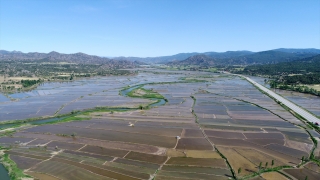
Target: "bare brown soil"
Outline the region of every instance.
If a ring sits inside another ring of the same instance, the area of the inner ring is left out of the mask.
[[[316,172],[319,173],[320,173],[320,166],[319,166],[314,162],[309,162],[311,163],[307,163],[304,167],[311,170]]]
[[[156,164],[149,163],[145,162],[137,161],[126,159],[119,158],[114,161],[115,162],[125,164],[130,165],[142,167],[144,167],[156,170],[157,169],[158,169],[160,165]]]
[[[213,148],[211,144],[204,138],[183,138],[179,140],[176,149],[189,150],[212,150]]]
[[[160,173],[156,173],[160,176],[172,177],[185,178],[199,179],[204,180],[211,180],[213,179],[226,180],[229,178],[225,176],[218,176],[210,174],[200,174],[188,172],[178,172],[162,171],[158,172]]]
[[[111,180],[111,178],[105,177],[94,173],[89,171],[82,168],[67,164],[51,160],[49,160],[41,163],[35,167],[32,168],[31,171],[40,172],[57,177],[61,179],[86,179],[105,180]]]
[[[203,173],[206,174],[224,175],[230,175],[231,177],[231,172],[227,169],[214,168],[208,167],[201,167],[183,166],[178,166],[166,165],[162,167],[162,170],[168,171],[181,172]]]
[[[185,158],[173,157],[169,159],[166,164],[171,165],[191,166],[209,167],[222,168],[227,168],[224,159],[214,159],[196,158]]]
[[[129,151],[122,150],[116,149],[108,149],[103,147],[87,145],[88,146],[86,146],[79,151],[81,151],[85,152],[98,154],[102,155],[118,157],[122,157],[126,155]]]
[[[147,153],[153,154],[157,154],[159,152],[159,148],[154,146],[145,145],[119,142],[115,142],[100,140],[80,137],[74,138],[68,137],[64,137],[53,135],[44,134],[24,133],[16,133],[16,135],[28,137],[40,138],[42,139],[59,141],[64,142],[73,142],[95,146],[99,146],[100,147],[116,149],[129,150]]]
[[[48,180],[59,180],[59,179],[50,175],[49,175],[42,173],[27,171],[29,172],[24,172],[27,174],[31,176],[36,178],[37,179],[38,179],[43,180],[41,179]]]
[[[183,137],[199,137],[197,138],[201,137],[204,137],[202,131],[198,129],[185,129],[185,132]]]
[[[301,142],[294,141],[290,140],[286,140],[285,146],[287,146],[287,147],[295,149],[309,153],[310,153],[311,150],[313,146],[312,144],[308,144]]]
[[[175,137],[158,136],[154,135],[149,135],[134,133],[121,132],[112,130],[107,130],[109,131],[99,129],[81,128],[72,127],[68,127],[61,125],[49,125],[45,126],[39,126],[25,130],[29,132],[47,133],[49,132],[53,134],[65,134],[70,135],[74,133],[78,136],[81,137],[91,138],[96,139],[113,141],[117,141],[142,144],[153,145],[162,147],[171,148],[175,146],[176,142],[176,141]]]
[[[171,149],[167,149],[166,154],[166,156],[171,157],[186,157],[186,153],[185,155],[184,150]]]
[[[196,158],[213,158],[218,159],[222,157],[215,151],[203,150],[188,150],[186,151],[187,157]]]
[[[164,163],[167,159],[167,156],[162,156],[147,154],[135,152],[130,152],[129,154],[124,157],[127,159],[128,159],[134,160],[143,161],[151,163],[160,164]]]
[[[50,160],[63,163],[71,165],[88,170],[89,171],[99,175],[108,177],[121,180],[136,180],[139,178],[136,178],[128,176],[104,169],[103,169],[96,167],[88,165],[75,162],[58,158],[53,158]]]
[[[98,164],[90,162],[88,162],[84,161],[83,163],[82,161],[82,164],[93,165],[91,166],[99,167],[99,168],[108,170],[118,173],[142,179],[149,179],[150,177],[150,175],[145,173],[141,173],[140,171],[132,171],[132,169],[128,168],[129,169],[118,168],[110,166]]]
[[[10,159],[11,159],[17,164],[18,168],[23,169],[28,169],[35,165],[36,164],[42,161],[42,160],[32,158],[28,158],[23,156],[14,155],[10,155]]]
[[[284,136],[280,133],[242,133],[247,137],[245,138],[252,139],[265,139],[263,138],[268,139],[284,139]]]
[[[267,173],[264,173],[260,176],[267,180],[287,180],[289,179],[279,173],[275,172],[271,172]]]
[[[233,132],[219,131],[209,130],[205,130],[205,132],[207,136],[218,137],[224,138],[237,139],[245,139],[244,135],[241,133],[237,132]]]
[[[259,145],[264,146],[270,144],[276,144],[283,145],[285,144],[285,140],[283,139],[246,139],[246,141]]]
[[[250,174],[257,171],[256,165],[255,165],[251,162],[242,156],[233,149],[231,148],[222,147],[218,147],[219,151],[225,155],[228,160],[228,161],[232,167],[236,172],[238,176],[242,176]],[[238,175],[237,170],[240,168],[242,168],[242,172],[239,174]]]
[[[48,144],[47,143],[47,147],[53,147],[51,148],[61,149],[76,150],[84,146],[84,144],[67,143],[66,142],[53,141],[51,142]]]
[[[37,155],[33,155],[24,153],[17,152],[10,151],[6,152],[11,155],[15,155],[20,156],[31,158],[39,160],[45,160],[49,158],[47,157]]]
[[[282,160],[280,160],[275,157],[273,157],[264,153],[257,151],[253,149],[236,148],[232,148],[241,155],[246,158],[251,162],[257,166],[260,164],[261,161],[262,165],[265,165],[266,162],[268,162],[268,167],[271,167],[272,161],[273,160],[274,160],[274,164],[273,167],[287,165],[284,163],[280,161]]]
[[[100,155],[96,154],[86,153],[76,151],[64,150],[63,153],[74,154],[72,155],[77,155],[85,157],[89,157],[96,158],[100,160],[109,161],[113,159],[113,157]]]
[[[285,169],[283,170],[284,172],[289,174],[298,179],[306,179],[306,176],[308,176],[307,180],[319,180],[320,174],[305,168],[300,168],[302,169]]]

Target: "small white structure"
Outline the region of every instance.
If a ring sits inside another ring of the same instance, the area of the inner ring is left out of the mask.
[[[180,136],[176,136],[176,140],[177,138],[178,140],[182,138]]]
[[[133,123],[129,122],[129,126],[133,127],[135,125]]]

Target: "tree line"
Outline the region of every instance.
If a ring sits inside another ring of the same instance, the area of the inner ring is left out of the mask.
[[[39,79],[37,80],[21,80],[21,83],[23,87],[29,87],[42,82],[43,81]]]
[[[299,85],[293,84],[289,85],[284,83],[275,81],[276,80],[271,80],[269,83],[271,88],[275,88],[279,89],[284,90],[296,91],[302,93],[306,93],[318,96],[320,96],[320,91],[317,91],[317,90],[304,85]]]

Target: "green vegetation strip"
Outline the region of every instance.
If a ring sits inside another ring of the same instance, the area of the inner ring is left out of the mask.
[[[9,174],[11,180],[21,180],[23,178],[30,178],[32,177],[25,174],[24,174],[22,170],[18,168],[16,163],[10,159],[9,154],[2,154],[0,158],[1,163],[2,163],[7,170]],[[5,148],[0,147],[0,149],[1,151],[6,150]]]
[[[279,167],[267,168],[262,168],[257,172],[250,174],[241,178],[238,179],[241,180],[245,180],[253,178],[257,176],[260,176],[260,174],[270,172],[278,172],[283,169],[288,168],[292,168],[292,166],[277,166]]]
[[[155,92],[152,90],[145,89],[141,87],[137,87],[139,88],[134,89],[127,94],[130,97],[148,98],[164,99],[164,97],[160,94],[156,92]]]

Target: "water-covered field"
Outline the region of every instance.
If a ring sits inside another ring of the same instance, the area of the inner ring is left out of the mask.
[[[17,163],[18,168],[25,170],[26,174],[41,179],[175,179],[232,179],[236,178],[255,179],[285,179],[292,178],[301,179],[306,173],[309,179],[320,179],[320,169],[316,162],[308,162],[309,158],[319,159],[320,148],[316,147],[310,136],[318,138],[319,134],[306,125],[271,99],[262,93],[245,80],[230,75],[206,73],[156,70],[141,73],[137,76],[123,77],[104,77],[85,79],[68,83],[51,83],[45,84],[34,91],[6,96],[0,96],[1,121],[30,118],[69,113],[74,110],[90,109],[99,106],[130,108],[135,107],[137,109],[101,110],[75,114],[67,121],[42,125],[24,126],[20,127],[9,136],[0,137],[0,145],[10,149],[6,152],[13,161]],[[165,98],[165,102],[146,108],[137,108],[141,105],[153,103],[153,99],[125,96],[128,92],[119,92],[123,88],[143,84],[143,88],[159,93]]]
[[[279,94],[286,98],[292,102],[306,109],[315,115],[320,117],[320,97],[318,96],[313,96],[313,95],[296,92],[283,90],[276,90],[278,94]]]

